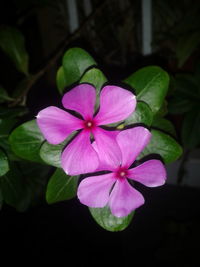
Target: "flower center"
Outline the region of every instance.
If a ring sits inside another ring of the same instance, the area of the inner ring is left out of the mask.
[[[116,172],[115,175],[117,179],[123,179],[127,178],[128,170],[125,168],[120,167]]]
[[[87,122],[87,126],[88,128],[92,127],[92,122],[88,121],[90,122]]]
[[[119,173],[120,177],[123,177],[127,174],[123,171],[122,171]]]
[[[92,120],[87,120],[85,121],[84,122],[84,128],[88,130],[90,130],[94,128],[95,126],[95,122]]]

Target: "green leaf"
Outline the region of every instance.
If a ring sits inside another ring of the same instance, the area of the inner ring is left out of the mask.
[[[12,151],[10,145],[8,141],[9,134],[16,124],[18,120],[14,118],[10,118],[6,119],[0,119],[0,147],[2,147],[6,153],[9,159],[12,160],[17,160],[17,158]]]
[[[76,131],[72,133],[65,141],[58,145],[54,145],[50,144],[46,141],[43,143],[40,149],[40,156],[44,162],[52,166],[56,167],[61,168],[61,154],[64,148],[67,144],[67,143],[71,141],[71,140],[77,133],[77,131]]]
[[[140,159],[145,156],[151,154],[158,154],[161,156],[165,163],[166,164],[176,161],[181,155],[182,153],[182,148],[175,140],[175,139],[168,135],[158,130],[152,130],[151,133],[152,133],[152,137],[150,142],[148,145],[139,156],[138,159]]]
[[[68,50],[67,51],[63,57],[63,62],[62,62],[65,78],[66,84],[65,82],[65,87],[70,85],[78,81],[87,69],[93,66],[98,64],[96,62],[87,52],[80,48],[72,48]],[[63,82],[62,85],[64,85]],[[62,70],[61,73],[62,75]]]
[[[178,67],[181,67],[192,54],[197,48],[199,46],[200,42],[200,36],[199,31],[197,31],[190,34],[188,34],[188,33],[180,37],[178,40],[176,48],[176,54],[178,61]]]
[[[66,78],[66,75],[65,75],[63,66],[60,66],[57,72],[56,78],[57,88],[58,86],[58,91],[62,94],[64,90],[65,87],[67,86],[68,82]]]
[[[166,115],[168,112],[168,103],[165,99],[162,105],[156,114],[157,115],[162,117]]]
[[[113,232],[117,231],[121,231],[128,227],[133,217],[134,213],[135,212],[130,213],[128,216],[119,218],[112,215],[111,211],[110,213],[110,208],[106,206],[107,207],[101,208],[89,208],[91,214],[97,223],[103,228],[109,231]]]
[[[10,98],[6,90],[1,86],[0,87],[0,103],[4,103],[4,102],[13,100],[14,99]]]
[[[25,193],[21,202],[24,203],[25,210],[31,203],[33,205],[40,204],[40,201],[43,201],[46,190],[49,174],[52,169],[50,166],[46,165],[42,165],[42,164],[25,161],[20,161],[19,160],[18,165],[20,168],[21,174],[24,178],[24,182],[26,189],[26,195]]]
[[[137,99],[145,102],[149,105],[154,115],[158,112],[162,105],[165,97],[167,93],[169,82],[169,78],[168,74],[164,70],[157,66],[148,66],[137,71],[128,77],[125,81],[128,85],[132,86],[135,90],[136,91]]]
[[[34,205],[40,202],[41,198],[43,200],[46,188],[48,174],[50,170],[50,166],[43,165],[36,163],[24,161],[18,161],[17,164],[13,162],[10,163],[10,171],[5,174],[7,175],[2,176],[0,180],[0,188],[2,189],[2,193],[4,200],[7,204],[12,206],[18,210],[22,212],[26,210],[31,204]]]
[[[6,174],[9,170],[8,158],[7,157],[3,150],[0,149],[0,176],[2,176]]]
[[[28,54],[25,47],[25,42],[24,37],[20,31],[19,31],[15,28],[8,27],[6,26],[7,27],[2,27],[0,30],[0,46],[3,51],[8,55],[15,65],[18,70],[26,75],[28,75],[28,63],[29,59]]]
[[[70,176],[66,175],[66,173],[60,168],[56,170],[50,179],[48,184],[47,187],[46,195],[46,199],[49,204],[55,203],[61,201],[68,200],[76,196],[77,188],[77,187],[79,176]]]
[[[57,167],[61,167],[61,155],[62,151],[66,144],[66,142],[64,142],[58,145],[55,145],[49,144],[46,140],[42,145],[40,149],[40,156],[44,162],[52,166]]]
[[[107,83],[107,78],[105,76],[102,72],[102,71],[97,68],[94,67],[85,72],[85,73],[80,80],[79,84],[80,83],[89,83],[93,85],[96,89],[97,90],[97,94],[99,94],[101,88],[106,81]]]
[[[157,128],[165,132],[170,134],[175,137],[176,137],[176,131],[174,127],[174,126],[171,121],[168,120],[159,116],[155,116],[153,120],[152,127]]]
[[[186,115],[183,122],[181,134],[183,143],[185,147],[192,149],[199,145],[200,143],[200,110],[199,110],[195,108],[186,114]]]
[[[44,140],[44,138],[41,133],[37,125],[35,120],[33,120],[25,123],[17,127],[11,134],[9,138],[9,143],[10,141],[11,148],[16,155],[24,159],[37,162],[42,162],[42,161],[39,155],[40,146]]]
[[[12,164],[9,172],[8,172],[3,176],[1,177],[0,181],[0,185],[2,192],[3,198],[5,202],[15,208],[19,211],[23,211],[26,209],[30,202],[28,198],[27,197],[27,192],[23,177],[19,171],[16,164]]]
[[[153,118],[153,114],[149,106],[144,102],[140,102],[138,101],[137,103],[136,110],[126,119],[124,124],[127,125],[129,125],[137,123],[141,123],[145,124],[149,126],[152,124]]]
[[[0,137],[4,137],[2,136],[7,135],[8,137],[8,135],[16,124],[18,120],[14,118],[9,118],[7,119],[0,119]]]
[[[107,81],[107,79],[103,73],[97,68],[92,68],[85,72],[85,73],[82,77],[79,83],[89,83],[93,85],[96,89],[96,99],[95,109],[96,111],[99,106],[99,104],[100,98],[99,100],[100,92],[100,91],[102,87]]]

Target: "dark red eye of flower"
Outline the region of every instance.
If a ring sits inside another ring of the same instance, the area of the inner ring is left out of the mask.
[[[95,125],[94,121],[92,120],[88,120],[84,122],[84,127],[87,129],[92,129]]]
[[[117,172],[116,173],[116,178],[118,179],[122,179],[127,178],[128,170],[124,168],[119,168]]]

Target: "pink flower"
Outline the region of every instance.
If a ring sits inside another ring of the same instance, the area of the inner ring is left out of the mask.
[[[48,107],[39,112],[37,116],[37,122],[40,129],[47,141],[52,144],[58,144],[62,142],[73,132],[81,129],[77,136],[71,141],[64,150],[61,157],[61,164],[66,173],[70,175],[77,175],[95,171],[99,165],[99,156],[104,158],[104,160],[116,164],[121,156],[120,149],[115,139],[117,132],[104,130],[99,126],[124,120],[134,111],[136,104],[135,96],[131,92],[116,86],[105,86],[100,93],[100,108],[97,114],[94,117],[94,109],[96,98],[96,90],[92,85],[86,84],[80,84],[68,92],[63,96],[62,103],[65,108],[77,112],[83,117],[80,119],[63,110],[53,106]],[[96,141],[96,145],[98,148],[98,155],[93,147],[90,140],[91,133]]]
[[[100,164],[99,169],[111,171],[110,173],[86,178],[80,184],[78,190],[78,197],[81,202],[82,203],[90,207],[99,208],[109,205],[112,214],[117,217],[124,217],[140,206],[144,204],[144,199],[141,193],[140,193],[131,186],[127,178],[139,182],[148,187],[156,187],[165,184],[166,174],[165,168],[161,161],[157,160],[149,160],[134,168],[130,168],[131,165],[140,153],[148,143],[151,137],[151,133],[144,127],[136,127],[121,132],[117,135],[116,139],[121,151],[118,157],[119,161],[118,162],[110,162],[110,165],[100,156],[101,163]],[[94,142],[94,146],[97,151],[99,150]]]

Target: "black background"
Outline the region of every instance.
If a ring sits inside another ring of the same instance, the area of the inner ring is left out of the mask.
[[[167,185],[158,188],[142,190],[146,200],[145,205],[138,209],[133,220],[127,229],[121,232],[109,232],[104,230],[97,225],[91,217],[87,208],[79,203],[77,200],[73,200],[49,206],[45,204],[31,209],[24,213],[19,213],[11,208],[5,206],[0,214],[1,259],[1,262],[9,263],[12,262],[23,264],[32,264],[73,266],[92,266],[102,263],[103,266],[108,263],[112,266],[119,266],[123,265],[134,266],[148,266],[153,264],[157,266],[198,266],[199,258],[199,245],[200,231],[199,227],[200,217],[200,194],[199,190],[195,189]]]

